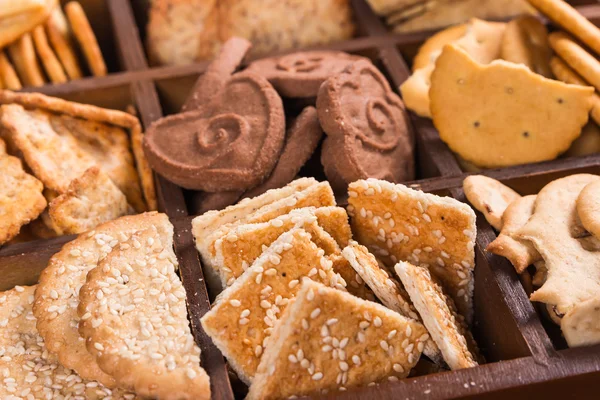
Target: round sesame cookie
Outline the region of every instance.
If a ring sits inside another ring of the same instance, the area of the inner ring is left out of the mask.
[[[127,394],[118,389],[113,391],[103,386],[97,382],[84,380],[74,372],[60,365],[56,357],[46,349],[43,339],[36,331],[36,320],[32,312],[35,286],[25,287],[17,286],[13,289],[0,294],[0,374],[4,382],[0,387],[0,398],[5,400],[22,399],[100,399],[107,400],[130,399],[137,398],[132,394]]]
[[[93,231],[82,234],[74,240],[63,246],[62,250],[51,258],[46,269],[42,272],[35,295],[34,314],[37,319],[37,329],[46,342],[49,351],[57,355],[59,361],[66,367],[74,370],[85,379],[96,380],[108,387],[114,387],[115,383],[113,378],[103,372],[87,351],[83,340],[78,333],[79,316],[77,314],[77,307],[79,303],[79,290],[84,283],[88,272],[120,242],[127,240],[130,235],[137,230],[146,228],[152,224],[167,220],[166,215],[153,212],[125,217],[100,225]]]
[[[173,248],[173,227],[168,221],[137,232],[127,241],[120,244],[94,269],[88,273],[87,280],[81,289],[78,311],[81,318],[80,333],[86,340],[87,348],[103,370],[115,378],[119,386],[133,390],[141,396],[164,399],[210,399],[210,388],[209,377],[200,366],[200,349],[195,343],[188,323],[184,288],[176,272],[177,263]]]

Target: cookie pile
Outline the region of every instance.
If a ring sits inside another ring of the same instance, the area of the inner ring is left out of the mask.
[[[19,93],[0,91],[1,130],[0,139],[0,165],[2,178],[0,182],[0,245],[12,241],[20,241],[79,233],[92,229],[97,225],[124,215],[156,209],[156,200],[152,173],[141,150],[142,132],[138,119],[127,113],[71,102],[34,93]]]
[[[200,350],[195,344],[188,324],[184,288],[176,272],[177,262],[173,249],[173,228],[166,215],[152,212],[122,218],[106,223],[66,244],[61,251],[52,257],[47,268],[43,271],[37,286],[26,288],[19,287],[1,294],[0,329],[0,365],[5,385],[0,387],[0,398],[60,398],[121,399],[156,398],[210,399],[209,377],[200,366]]]
[[[40,2],[22,1],[13,18],[4,29],[9,30],[10,34],[2,37],[0,47],[5,47],[7,51],[0,51],[0,88],[16,90],[29,86],[41,86],[47,83],[62,83],[84,77],[85,73],[77,56],[78,50],[84,55],[90,72],[95,76],[104,76],[108,72],[98,42],[85,13],[79,2],[71,1],[64,6],[66,17],[57,1],[51,0]],[[80,48],[76,49],[75,40]]]
[[[414,176],[414,142],[403,103],[370,60],[341,52],[327,51],[300,52],[253,62],[243,71],[235,73],[251,44],[242,38],[233,38],[226,43],[221,52],[199,79],[179,114],[160,119],[151,125],[145,137],[144,146],[149,162],[157,172],[182,187],[205,192],[197,208],[202,212],[227,206],[242,198],[255,197],[270,189],[279,188],[292,181],[318,147],[324,130],[327,136],[322,145],[321,161],[330,183],[337,192],[345,192],[348,183],[361,178],[375,177],[395,182],[411,180]],[[284,103],[281,96],[316,103],[316,108],[308,105],[286,130]]]
[[[272,190],[219,211],[210,211],[192,220],[192,229],[209,287],[217,291],[224,287],[209,311],[201,319],[202,326],[242,381],[249,385],[248,399],[273,399],[332,392],[405,378],[423,354],[441,368],[461,369],[476,366],[481,359],[468,327],[473,315],[473,287],[475,214],[468,206],[455,200],[418,192],[401,185],[373,179],[361,180],[350,184],[348,212],[337,206],[330,184],[303,177],[280,189]]]
[[[465,194],[473,206],[482,212],[487,220],[499,233],[498,237],[488,245],[487,251],[507,258],[521,275],[529,278],[528,266],[533,265],[535,272],[530,279],[534,290],[529,299],[543,304],[546,314],[560,327],[569,346],[579,346],[600,343],[600,330],[598,310],[600,299],[600,231],[598,227],[600,204],[600,176],[587,174],[576,174],[550,182],[536,195],[521,196],[500,182],[484,176],[469,176],[463,183]]]

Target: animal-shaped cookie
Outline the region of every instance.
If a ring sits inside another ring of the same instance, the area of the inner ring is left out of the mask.
[[[350,66],[341,73],[328,79],[320,88],[317,103],[318,114],[321,125],[328,136],[324,142],[321,159],[327,176],[335,190],[341,191],[345,190],[349,182],[370,177],[396,182],[411,180],[414,176],[414,141],[404,105],[398,96],[394,93],[386,80],[372,63],[364,61],[358,61]]]
[[[253,73],[241,73],[236,75],[207,103],[194,110],[163,118],[151,125],[145,136],[144,147],[149,163],[159,173],[173,182],[185,188],[211,192],[237,190],[244,190],[257,185],[269,175],[276,163],[284,142],[285,124],[283,105],[280,97],[267,80]]]

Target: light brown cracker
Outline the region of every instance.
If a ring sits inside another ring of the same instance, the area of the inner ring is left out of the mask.
[[[549,35],[549,39],[551,47],[562,60],[589,83],[597,89],[595,90],[600,90],[600,62],[591,54],[586,50],[571,36],[563,32],[554,32]]]
[[[468,26],[467,24],[459,24],[447,28],[438,32],[430,37],[422,44],[413,60],[412,71],[415,72],[419,69],[435,63],[435,60],[439,55],[445,45],[454,42],[466,34]]]
[[[445,289],[455,301],[459,310],[469,322],[473,320],[473,294],[474,286],[473,271],[475,266],[474,251],[476,232],[476,221],[475,214],[469,206],[454,199],[420,192],[402,185],[371,179],[354,182],[350,185],[348,213],[351,217],[351,224],[356,240],[382,259],[389,265],[405,260],[428,267],[436,277],[440,279]]]
[[[13,66],[7,57],[4,51],[0,51],[0,76],[4,85],[7,89],[14,90],[20,90],[22,87],[21,82]]]
[[[335,394],[339,391],[363,386],[384,381],[394,381],[407,377],[419,358],[425,341],[429,337],[421,323],[405,318],[375,303],[361,300],[350,295],[305,279],[294,303],[286,309],[270,340],[250,389],[247,399],[280,399],[292,396]]]
[[[471,175],[464,179],[463,184],[463,188],[465,195],[470,203],[485,216],[486,220],[497,230],[502,230],[502,217],[509,204],[522,197],[519,194],[509,187],[494,179],[481,175]]]
[[[577,199],[576,210],[577,208],[577,214],[584,228],[597,238],[600,238],[600,180],[589,184],[582,190]]]
[[[46,81],[38,62],[35,51],[31,34],[27,33],[23,35],[15,42],[8,47],[9,53],[19,75],[25,86],[40,86],[45,85]]]
[[[95,35],[84,11],[79,2],[75,1],[71,1],[65,5],[64,9],[74,35],[82,49],[88,63],[90,69],[94,76],[105,76],[108,72],[99,46]]]
[[[63,83],[67,81],[67,77],[61,65],[54,52],[50,46],[43,25],[38,25],[32,32],[35,49],[48,76],[53,83]]]
[[[46,22],[45,26],[48,38],[54,50],[70,80],[75,80],[84,77],[80,67],[75,50],[72,43],[71,32],[67,24],[66,19],[60,7],[57,7]]]
[[[524,64],[532,71],[549,78],[553,77],[549,64],[552,53],[548,41],[548,31],[544,24],[537,18],[529,15],[525,15],[514,19],[508,23],[502,41],[501,58],[507,61],[519,64]]]
[[[0,5],[0,49],[16,40],[24,34],[30,31],[36,26],[44,21],[49,16],[51,12],[57,6],[58,0],[3,0]]]
[[[570,347],[587,346],[600,343],[600,296],[596,296],[585,301],[577,305],[563,317],[560,324],[564,336],[569,346]]]

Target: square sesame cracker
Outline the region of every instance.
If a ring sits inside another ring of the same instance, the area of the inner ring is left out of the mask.
[[[439,279],[447,292],[455,301],[459,311],[470,324],[473,316],[473,297],[474,283],[473,272],[475,265],[474,249],[476,234],[476,217],[472,209],[466,204],[448,197],[442,197],[414,190],[402,185],[374,179],[355,181],[349,185],[349,201],[348,212],[351,217],[351,226],[357,240],[390,266],[399,261],[409,261],[415,264],[428,267],[434,276]]]
[[[478,365],[476,358],[478,354],[475,342],[465,322],[464,317],[457,313],[453,300],[445,295],[441,287],[431,275],[429,270],[422,266],[415,266],[406,262],[399,262],[395,267],[396,272],[403,283],[422,319],[425,326],[433,339],[438,346],[447,364],[452,370],[473,367]]]
[[[425,342],[429,337],[423,325],[375,303],[359,299],[347,293],[328,288],[318,283],[305,279],[294,303],[287,308],[275,330],[266,349],[250,389],[247,399],[279,399],[294,396],[325,394],[367,385],[385,380],[392,381],[405,378],[418,361]]]
[[[202,317],[201,322],[204,329],[228,360],[232,367],[243,381],[249,384],[252,380],[264,349],[268,343],[272,330],[283,311],[299,289],[301,278],[307,277],[345,291],[343,280],[332,268],[332,262],[325,257],[325,253],[311,239],[311,235],[301,228],[295,228],[284,233],[230,286],[218,296],[212,309]]]

